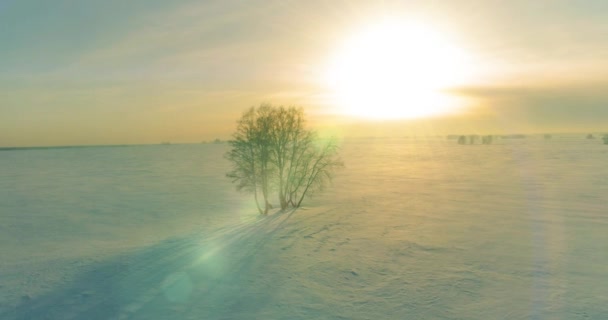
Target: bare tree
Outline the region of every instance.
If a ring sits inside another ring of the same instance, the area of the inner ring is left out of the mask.
[[[275,107],[267,104],[263,104],[257,108],[252,108],[244,113],[237,126],[237,130],[230,144],[232,148],[227,154],[227,158],[233,163],[233,170],[226,175],[237,183],[237,189],[253,192],[260,214],[267,214],[271,206],[268,200],[269,192],[276,190],[281,209],[285,209],[289,206],[299,207],[305,197],[323,188],[331,179],[334,169],[343,166],[337,154],[338,148],[334,141],[329,141],[321,145],[313,132],[306,130],[303,109],[294,107]],[[258,188],[264,198],[264,207],[260,206],[258,199]]]
[[[270,184],[269,176],[272,169],[270,165],[270,138],[268,135],[268,129],[271,123],[269,118],[270,106],[263,105],[258,108],[251,108],[243,114],[237,125],[237,129],[233,136],[234,139],[229,141],[231,148],[225,157],[233,163],[233,169],[226,175],[237,183],[237,190],[242,191],[248,191],[253,193],[256,203],[258,209],[261,214],[266,214],[271,206],[269,202]],[[258,195],[261,192],[263,199],[263,208],[260,204]]]
[[[303,110],[294,107],[286,108],[281,106],[273,109],[273,125],[270,135],[272,139],[273,161],[277,169],[278,191],[278,196],[281,209],[285,209],[289,203],[287,191],[291,174],[292,175],[294,151],[298,149],[298,145],[307,132],[304,128]]]
[[[294,169],[289,178],[289,183],[287,186],[287,191],[289,195],[289,203],[294,207],[299,207],[306,196],[323,189],[332,178],[334,170],[344,165],[337,155],[338,148],[333,139],[321,145],[314,144],[314,135],[310,134],[300,145],[299,150],[292,161]]]

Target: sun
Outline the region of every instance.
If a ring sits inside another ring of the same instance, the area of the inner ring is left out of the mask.
[[[453,45],[441,34],[429,27],[419,23],[390,20],[366,28],[347,39],[339,48],[330,63],[325,76],[325,81],[330,90],[331,104],[337,107],[339,113],[354,116],[379,119],[396,119],[424,117],[455,112],[459,105],[457,98],[443,92],[447,89],[465,82],[470,70],[470,65],[464,51]]]

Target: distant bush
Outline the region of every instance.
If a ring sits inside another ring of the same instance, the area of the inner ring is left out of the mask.
[[[478,138],[478,136],[476,135],[469,135],[469,144],[475,144]]]
[[[338,148],[333,140],[321,143],[314,132],[306,129],[303,109],[294,107],[277,107],[267,104],[263,104],[256,108],[254,106],[244,113],[238,122],[236,131],[229,142],[231,149],[225,157],[232,162],[233,169],[226,175],[237,184],[237,189],[253,193],[260,214],[267,214],[271,206],[269,199],[271,192],[276,191],[281,209],[289,207],[299,207],[305,197],[323,188],[331,179],[335,169],[344,166],[337,154]],[[263,205],[260,205],[259,193],[262,197]]]
[[[608,134],[605,134],[602,138],[604,144],[608,145]]]
[[[482,144],[489,145],[487,144],[492,144],[493,140],[493,136],[491,135],[487,135],[482,137]]]
[[[464,145],[465,143],[466,145],[466,136],[462,135],[458,137],[458,144]]]

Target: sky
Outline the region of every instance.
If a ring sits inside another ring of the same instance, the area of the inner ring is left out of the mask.
[[[404,1],[275,0],[253,1],[219,0],[102,0],[0,0],[0,146],[25,146],[158,143],[162,141],[191,142],[229,138],[241,113],[249,107],[263,102],[304,106],[312,126],[346,135],[399,135],[419,130],[426,133],[601,132],[608,131],[608,27],[608,0],[500,1],[496,0]],[[331,94],[323,78],[340,45],[360,29],[386,18],[417,21],[431,27],[468,55],[473,76],[444,90],[449,94],[466,100],[464,112],[412,119],[371,120],[335,114],[327,97]]]

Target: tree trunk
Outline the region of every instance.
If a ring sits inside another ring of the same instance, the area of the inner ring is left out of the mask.
[[[264,214],[264,212],[261,207],[259,203],[257,191],[257,187],[256,189],[254,185],[254,197],[257,209],[260,214]]]

